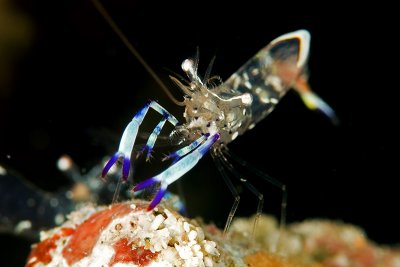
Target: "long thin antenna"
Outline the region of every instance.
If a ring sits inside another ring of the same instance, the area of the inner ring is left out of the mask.
[[[119,37],[126,46],[136,58],[143,66],[146,70],[158,84],[161,88],[167,95],[175,104],[180,106],[184,106],[184,102],[178,101],[171,93],[155,72],[153,70],[146,62],[138,52],[132,45],[127,38],[122,32],[114,21],[101,3],[97,0],[91,0],[94,5],[99,12],[104,18],[113,30]]]

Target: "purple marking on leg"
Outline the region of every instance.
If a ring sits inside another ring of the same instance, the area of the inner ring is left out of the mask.
[[[146,161],[149,161],[151,156],[151,153],[152,149],[148,148],[147,150]]]
[[[165,188],[161,187],[161,188],[158,192],[156,196],[155,196],[153,200],[147,208],[147,211],[150,211],[154,209],[160,202],[164,196],[166,192],[166,186]]]
[[[130,168],[130,158],[128,157],[124,157],[123,166],[123,171],[122,169],[123,175],[123,180],[126,182],[128,179]]]
[[[148,146],[147,144],[145,145],[144,145],[140,151],[141,154],[150,148]]]
[[[178,155],[176,153],[174,156],[173,154],[173,159],[172,164],[174,164],[179,160],[182,158]]]
[[[157,180],[153,178],[150,178],[146,180],[141,182],[135,186],[132,190],[134,192],[140,191],[141,190],[157,182]]]
[[[213,142],[217,141],[220,137],[220,133],[217,133],[212,136],[213,140]]]
[[[148,110],[150,105],[152,101],[150,100],[143,106],[145,107],[143,107],[135,114],[134,118],[140,118],[142,119],[145,115],[147,111]]]
[[[102,178],[104,178],[106,176],[110,169],[116,162],[119,158],[120,157],[120,153],[118,152],[114,154],[107,163],[104,167],[102,171],[102,175],[101,173]]]
[[[166,156],[163,160],[164,161],[170,159],[174,159],[172,163],[172,164],[179,160],[180,158],[180,156],[175,152],[172,153]]]
[[[203,155],[207,152],[208,152],[212,145],[220,138],[220,134],[218,133],[214,134],[211,138],[211,142],[209,141],[210,139],[207,140],[208,144],[206,146],[202,147],[198,150],[200,154],[201,153]]]

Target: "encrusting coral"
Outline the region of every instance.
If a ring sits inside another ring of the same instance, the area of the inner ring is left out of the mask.
[[[32,246],[32,250],[27,260],[26,267],[50,266],[112,266],[119,267],[142,266],[210,266],[293,267],[297,266],[330,267],[400,267],[400,250],[379,247],[367,240],[364,233],[355,226],[320,220],[312,220],[290,225],[281,233],[274,218],[264,215],[260,219],[255,236],[251,236],[253,222],[254,218],[236,218],[228,235],[224,236],[221,230],[214,226],[205,224],[200,221],[183,217],[165,200],[151,212],[145,210],[149,202],[134,200],[134,201],[118,203],[108,206],[86,205],[68,215],[68,220],[58,227],[41,233],[41,242]]]

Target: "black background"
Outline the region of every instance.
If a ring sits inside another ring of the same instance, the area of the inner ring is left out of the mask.
[[[217,56],[213,73],[226,79],[261,48],[274,38],[282,34],[302,28],[309,30],[312,36],[309,66],[311,84],[314,90],[335,109],[342,123],[336,128],[323,115],[306,110],[296,93],[290,93],[283,99],[275,111],[253,129],[230,144],[230,149],[260,169],[286,184],[289,192],[287,218],[290,223],[310,218],[324,218],[356,224],[364,229],[369,238],[380,244],[397,244],[400,239],[398,212],[398,142],[395,130],[398,119],[396,90],[398,84],[392,63],[398,50],[392,37],[393,20],[389,7],[364,5],[352,7],[342,3],[328,3],[313,5],[268,2],[245,1],[237,4],[212,3],[208,1],[163,3],[120,0],[116,1],[104,1],[104,5],[136,48],[178,97],[180,92],[174,88],[167,75],[173,71],[181,74],[180,65],[183,59],[194,55],[197,45],[200,49],[200,71],[204,71],[213,55]],[[26,13],[32,22],[34,33],[31,44],[16,68],[9,92],[1,101],[0,163],[19,172],[44,190],[54,191],[68,181],[55,167],[59,155],[68,154],[83,168],[88,169],[117,148],[118,139],[126,124],[147,99],[155,99],[179,118],[183,112],[182,108],[174,106],[117,37],[89,1],[17,1],[15,5]],[[207,155],[191,172],[182,178],[189,216],[200,216],[222,227],[233,200],[210,159]],[[280,202],[279,190],[250,176],[250,180],[265,194],[266,200],[264,211],[278,215]],[[29,241],[2,234],[2,238],[18,251],[6,266],[21,265],[29,250]],[[238,215],[246,216],[256,212],[257,199],[244,189]],[[151,164],[138,163],[136,179],[144,179],[156,169],[160,154],[156,154]],[[157,115],[150,113],[148,122],[156,123]]]

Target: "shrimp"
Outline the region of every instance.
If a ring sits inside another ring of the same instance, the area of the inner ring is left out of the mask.
[[[227,171],[240,180],[259,200],[253,232],[261,214],[264,200],[263,195],[236,170],[230,162],[230,159],[241,165],[246,167],[256,175],[270,182],[282,190],[281,227],[284,226],[286,207],[286,186],[275,179],[263,173],[229,151],[228,144],[252,128],[274,110],[275,106],[289,90],[293,89],[300,94],[302,100],[309,109],[322,111],[336,125],[338,120],[333,109],[311,90],[307,82],[306,64],[308,59],[310,47],[310,35],[307,30],[301,29],[278,37],[263,48],[224,82],[217,76],[209,77],[213,60],[202,79],[198,73],[199,56],[184,60],[181,67],[189,80],[180,79],[170,75],[172,80],[182,92],[184,100],[180,102],[168,94],[173,102],[186,108],[183,114],[185,122],[179,123],[177,119],[157,102],[150,100],[136,113],[123,132],[118,150],[105,166],[102,172],[103,179],[117,161],[122,162],[122,180],[126,182],[130,173],[131,155],[137,134],[147,112],[151,109],[162,115],[163,119],[157,125],[149,137],[143,151],[147,151],[147,160],[166,121],[175,127],[170,136],[178,135],[185,146],[167,156],[162,160],[172,160],[172,164],[166,169],[157,175],[135,185],[131,191],[137,192],[155,184],[159,185],[158,191],[146,210],[150,211],[155,208],[163,198],[167,191],[168,186],[180,178],[194,167],[206,153],[210,152],[218,169],[233,195],[235,199],[224,228],[225,234],[228,230],[240,201],[239,195],[229,178]],[[126,44],[126,39],[99,3],[93,0],[96,6],[121,38]],[[157,76],[144,61],[133,47],[128,42],[128,47],[142,63],[152,76]],[[163,84],[164,91],[168,91]],[[157,77],[156,81],[162,84]]]

